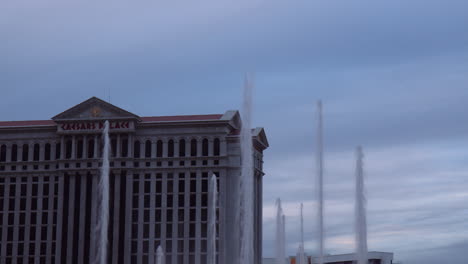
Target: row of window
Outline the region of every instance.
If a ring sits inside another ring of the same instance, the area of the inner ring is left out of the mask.
[[[73,155],[73,140],[68,138],[65,141],[64,156],[61,155],[61,143],[55,143],[55,157],[52,157],[52,147],[50,143],[45,143],[43,150],[38,143],[32,145],[32,157],[30,157],[30,147],[27,143],[20,146],[14,143],[11,147],[11,161],[15,162],[20,161],[39,161],[41,151],[43,151],[44,156],[44,160],[59,159],[70,159],[74,157],[78,159],[87,158],[95,158],[101,155],[99,150],[102,149],[102,142],[95,142],[95,138],[87,140],[86,149],[86,154],[84,150],[86,148],[82,139],[78,139],[76,144],[75,155]],[[156,143],[156,152],[153,153],[152,142],[149,140],[142,142],[138,140],[134,141],[133,148],[133,158],[150,158],[153,154],[157,157],[174,157],[176,153],[181,157],[189,156],[194,157],[198,156],[198,142],[195,138],[189,141],[182,139],[178,141],[178,149],[175,148],[175,143],[172,139],[167,142],[167,153],[163,156],[163,141],[159,139]],[[218,138],[214,139],[211,154],[209,150],[209,142],[206,138],[201,141],[201,156],[207,156],[211,155],[220,156],[220,141]],[[120,142],[120,157],[129,157],[129,146],[127,138],[122,138]],[[6,162],[7,158],[7,145],[0,145],[0,162]],[[111,156],[117,157],[117,138],[111,138]],[[19,149],[21,148],[21,154],[19,157]],[[98,144],[99,148],[96,148],[95,144]]]

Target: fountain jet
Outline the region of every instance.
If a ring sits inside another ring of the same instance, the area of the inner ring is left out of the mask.
[[[156,264],[165,264],[165,257],[164,252],[161,246],[158,246],[156,254]]]
[[[306,257],[304,247],[304,238],[303,219],[303,205],[301,202],[300,209],[300,222],[301,238],[301,242],[298,251],[298,264],[307,264],[306,261]]]
[[[213,174],[210,181],[209,191],[209,205],[208,203],[209,208],[208,231],[208,246],[207,253],[208,257],[207,264],[216,264],[216,219],[217,197],[218,196],[217,189],[217,182],[216,175]]]
[[[107,264],[107,255],[108,233],[109,211],[109,155],[110,151],[109,128],[109,122],[105,121],[103,133],[104,145],[103,149],[101,173],[98,185],[98,208],[97,231],[97,236],[98,238],[96,259],[95,259],[94,263],[99,264]]]
[[[254,217],[253,213],[254,211],[253,204],[254,198],[253,187],[254,183],[253,166],[253,154],[252,150],[253,146],[252,141],[251,123],[252,111],[252,95],[253,85],[251,77],[247,75],[245,80],[243,102],[241,136],[241,203],[239,212],[241,217],[240,225],[241,243],[239,264],[254,264],[254,258],[253,229]]]
[[[280,198],[278,198],[276,202],[277,209],[276,226],[276,242],[275,246],[276,246],[275,250],[276,254],[276,264],[285,264],[285,256],[286,258],[285,249],[285,217],[282,209],[281,202]]]
[[[324,246],[324,225],[323,206],[324,202],[323,187],[323,129],[322,106],[322,102],[318,100],[317,105],[317,131],[316,148],[317,178],[317,185],[318,189],[317,193],[318,215],[317,213],[318,235],[318,254],[319,252],[318,260],[318,264],[323,264]]]
[[[355,236],[356,244],[356,254],[357,264],[368,264],[367,234],[366,207],[366,202],[364,181],[363,164],[363,154],[362,147],[356,147],[356,186],[355,217],[356,238]]]

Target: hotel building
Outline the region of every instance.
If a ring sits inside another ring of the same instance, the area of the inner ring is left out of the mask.
[[[102,162],[102,130],[105,119],[110,122],[111,154],[108,263],[119,264],[140,264],[155,263],[155,251],[160,244],[165,251],[167,264],[205,264],[207,256],[208,179],[214,174],[218,179],[219,202],[217,208],[217,241],[218,263],[233,264],[239,251],[239,225],[236,207],[239,201],[238,190],[241,164],[239,134],[241,123],[239,111],[228,111],[223,114],[206,115],[141,117],[93,97],[57,115],[50,120],[0,122],[0,264],[32,264],[84,264],[91,263],[96,253],[97,186]],[[256,128],[252,131],[254,150],[254,239],[255,263],[261,263],[262,251],[262,204],[263,152],[269,145],[263,128]]]

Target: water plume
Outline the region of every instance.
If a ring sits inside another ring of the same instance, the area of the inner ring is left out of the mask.
[[[241,203],[239,212],[240,214],[240,229],[241,239],[239,264],[254,264],[254,248],[253,237],[254,209],[253,205],[254,197],[253,184],[254,186],[253,163],[253,150],[251,125],[252,113],[252,102],[253,84],[251,76],[247,75],[245,80],[243,100],[242,116],[241,139],[241,187],[240,185]]]
[[[322,102],[318,100],[317,105],[317,124],[316,153],[317,175],[317,196],[318,212],[317,216],[318,242],[318,264],[323,264],[324,248],[324,222],[323,209],[324,205],[323,184],[323,127],[322,106]]]
[[[363,154],[362,147],[356,147],[356,185],[355,218],[355,227],[356,235],[355,239],[356,245],[356,254],[357,264],[368,264],[367,233],[366,208],[366,202],[364,181],[363,162]]]
[[[276,260],[276,264],[285,264],[285,256],[286,258],[285,251],[285,217],[281,204],[281,200],[279,197],[276,202],[277,211],[276,220],[276,241],[275,246]]]
[[[102,161],[101,174],[99,179],[98,188],[98,207],[97,230],[97,239],[96,258],[94,263],[99,264],[107,264],[107,255],[108,235],[109,213],[109,157],[110,151],[109,128],[109,122],[105,121],[103,133],[104,144],[102,157]]]

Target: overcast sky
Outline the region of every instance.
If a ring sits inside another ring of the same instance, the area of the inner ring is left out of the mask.
[[[321,98],[324,103],[325,144],[326,252],[333,254],[353,252],[354,147],[359,144],[364,147],[368,208],[369,250],[394,252],[396,260],[414,264],[466,263],[468,244],[468,24],[468,1],[464,0],[307,0],[172,1],[111,1],[18,1],[0,2],[0,120],[47,119],[92,96],[97,96],[140,116],[223,113],[227,110],[240,108],[244,72],[255,72],[254,125],[265,127],[271,146],[265,153],[264,204],[264,256],[274,256],[274,199],[283,198],[287,222],[288,255],[295,254],[298,244],[299,202],[305,203],[306,251],[315,252],[315,163],[315,102]]]

